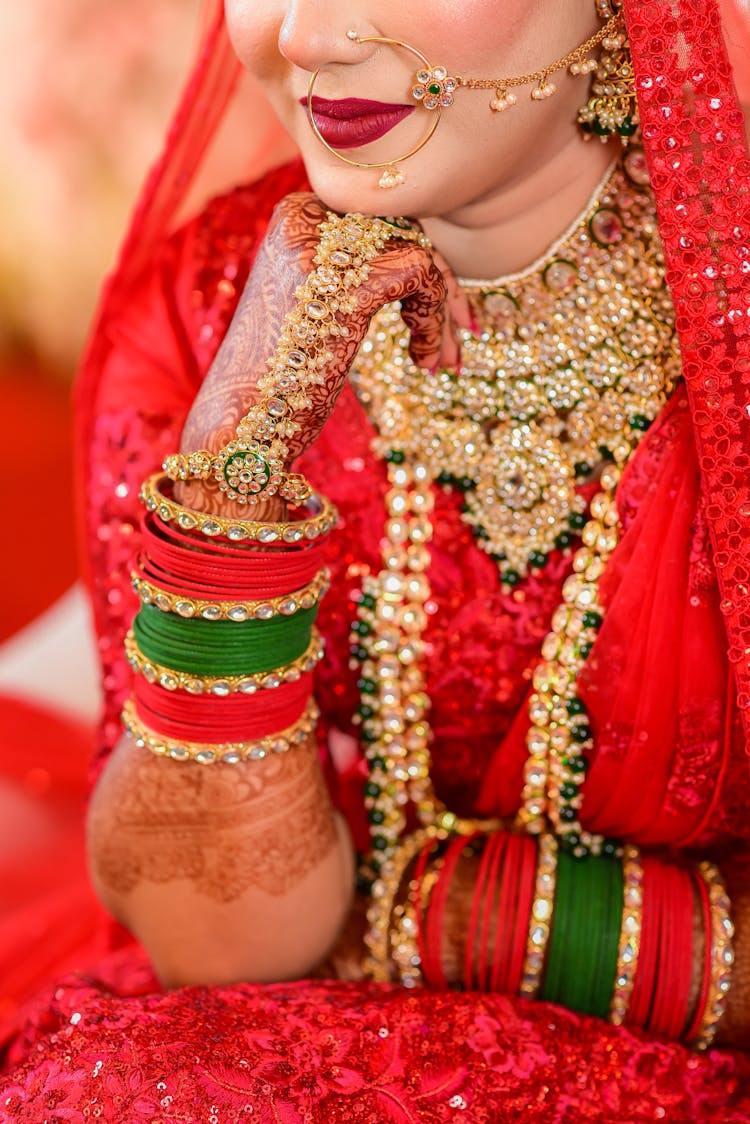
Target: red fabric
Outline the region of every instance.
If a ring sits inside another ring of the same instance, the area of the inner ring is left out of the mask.
[[[583,685],[598,741],[582,816],[587,826],[651,843],[735,846],[748,838],[748,766],[722,628],[723,614],[743,713],[750,701],[750,610],[747,376],[747,166],[713,0],[627,0],[644,128],[676,301],[689,397],[681,390],[648,435],[618,493],[627,529],[606,583],[608,613]],[[63,1119],[97,1112],[106,1119],[221,1119],[361,1121],[473,1120],[600,1121],[750,1119],[750,1061],[720,1051],[702,1057],[542,1005],[470,994],[406,994],[402,989],[307,982],[275,987],[241,986],[160,994],[132,948],[91,976],[66,980],[30,1009],[26,1033],[14,1045],[0,1107],[10,1118]],[[217,5],[216,22],[166,155],[127,242],[123,268],[109,290],[80,385],[79,470],[90,575],[108,707],[99,745],[105,755],[119,735],[118,710],[131,685],[121,640],[137,605],[126,576],[139,544],[137,485],[177,445],[183,418],[228,324],[274,201],[303,182],[297,166],[273,173],[256,190],[240,190],[216,202],[198,221],[153,254],[217,117],[198,120],[209,104],[217,114],[235,75]],[[434,706],[436,784],[455,810],[515,810],[518,802],[529,677],[570,562],[560,555],[509,595],[498,590],[496,569],[459,519],[458,498],[439,494],[431,575],[436,609],[428,638],[427,679]],[[350,731],[357,689],[347,662],[346,636],[362,575],[377,564],[386,476],[370,455],[371,430],[351,391],[343,392],[330,423],[302,467],[330,493],[344,516],[329,549],[335,585],[319,616],[329,651],[316,683],[327,726]],[[341,781],[340,804],[354,810],[357,800]]]
[[[111,924],[98,905],[88,882],[84,853],[82,813],[88,760],[93,743],[94,731],[25,700],[0,695],[0,728],[2,732],[2,779],[0,783],[0,1011],[0,1042],[16,1027],[21,1001],[54,975],[102,955]]]
[[[122,955],[88,976],[61,979],[14,1052],[15,1071],[1,1091],[0,1120],[71,1121],[92,1117],[108,1121],[196,1124],[206,1121],[257,1121],[266,1124],[508,1124],[532,1120],[537,1124],[644,1124],[662,1120],[680,1124],[719,1120],[724,1124],[746,1124],[750,1110],[745,1059],[725,1051],[699,1057],[543,1004],[515,1003],[499,996],[443,993],[420,995],[395,987],[306,982],[261,987],[250,985],[156,993],[152,975],[141,961]]]

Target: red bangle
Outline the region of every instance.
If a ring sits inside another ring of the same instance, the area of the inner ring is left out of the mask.
[[[520,836],[518,886],[515,910],[513,915],[512,940],[509,958],[509,967],[507,979],[507,994],[517,995],[520,990],[534,898],[537,856],[537,847],[534,839],[527,835]]]
[[[703,921],[704,943],[704,958],[703,977],[701,983],[701,988],[693,1020],[683,1036],[687,1043],[691,1043],[698,1033],[706,1007],[711,979],[712,963],[712,938],[711,905],[706,882],[698,873],[692,872],[692,884],[699,897]]]
[[[488,859],[487,884],[484,895],[484,908],[481,928],[477,974],[477,988],[487,992],[491,985],[491,977],[488,968],[488,951],[490,939],[494,936],[493,963],[498,940],[499,916],[495,904],[498,888],[502,891],[507,863],[507,854],[510,835],[505,832],[497,832],[489,835],[487,847],[492,851]]]
[[[326,552],[323,540],[296,549],[254,550],[208,540],[196,543],[194,537],[161,522],[154,515],[146,515],[142,521],[143,541],[142,567],[153,575],[157,584],[166,581],[189,582],[198,590],[212,591],[216,599],[223,590],[232,598],[248,599],[272,596],[274,592],[300,587],[310,581],[323,564]]]
[[[484,887],[487,879],[493,848],[491,842],[493,836],[485,837],[485,842],[474,887],[469,921],[466,938],[464,958],[464,989],[473,990],[477,985],[474,966],[475,956],[476,937],[480,916],[485,903]]]
[[[664,1006],[671,996],[672,988],[671,968],[672,960],[665,954],[669,948],[671,933],[671,920],[669,875],[663,863],[659,862],[654,865],[652,872],[652,890],[658,903],[658,915],[656,919],[657,938],[656,967],[650,1007],[644,1027],[658,1034],[667,1020]]]
[[[655,1035],[675,1040],[681,1037],[687,1018],[692,970],[693,934],[693,903],[691,879],[688,873],[680,868],[660,863],[654,868],[660,889],[659,897],[661,906],[659,924],[658,959],[652,1005],[645,1028]]]
[[[430,986],[447,988],[448,984],[442,964],[442,947],[443,919],[449,888],[459,860],[464,850],[480,833],[477,832],[467,836],[458,836],[450,844],[446,853],[441,875],[432,896],[425,926],[425,957],[423,963],[423,972],[425,979]]]
[[[675,971],[676,983],[673,1001],[668,1009],[670,1016],[666,1031],[666,1038],[677,1041],[683,1036],[688,1016],[693,967],[694,945],[694,901],[691,875],[689,871],[681,868],[673,868],[673,888],[672,892],[673,910],[672,932],[675,951]]]
[[[410,893],[412,906],[416,925],[416,940],[420,963],[423,967],[425,957],[424,928],[422,910],[422,888],[429,858],[435,844],[435,839],[430,839],[424,846],[418,856],[415,866]]]
[[[174,739],[195,742],[219,743],[260,739],[291,726],[300,718],[311,695],[312,676],[308,673],[295,682],[283,685],[272,691],[263,692],[250,696],[235,695],[219,698],[206,694],[193,696],[183,692],[168,692],[137,675],[133,683],[133,694],[139,719],[157,734]]]
[[[504,865],[501,878],[497,903],[495,910],[495,944],[493,952],[492,976],[490,982],[493,991],[506,992],[508,969],[508,960],[514,925],[513,910],[517,889],[517,860],[519,853],[517,844],[521,837],[508,834],[504,857]]]

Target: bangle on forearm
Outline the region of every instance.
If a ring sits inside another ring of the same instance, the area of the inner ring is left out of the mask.
[[[265,546],[276,544],[281,548],[315,540],[331,531],[336,521],[336,510],[326,498],[316,493],[312,494],[303,509],[301,519],[278,522],[266,522],[227,518],[185,507],[174,499],[172,483],[165,474],[155,474],[144,482],[141,489],[141,498],[147,510],[156,513],[163,522],[175,522],[180,529],[205,536],[210,539],[225,538],[234,543],[259,543]]]
[[[440,877],[432,892],[427,913],[423,921],[424,935],[423,975],[430,986],[446,988],[448,984],[442,960],[443,926],[448,896],[458,863],[463,855],[471,853],[471,848],[480,835],[478,831],[465,836],[459,835],[451,838],[444,855]]]
[[[517,893],[516,902],[508,914],[516,919],[516,923],[512,928],[512,933],[505,989],[508,994],[521,994],[528,950],[532,912],[536,891],[539,843],[534,837],[524,834],[519,836],[520,866],[517,882]],[[498,925],[503,923],[503,915],[498,915]],[[494,976],[491,985],[494,990],[497,986]],[[497,987],[501,983],[498,978]]]
[[[508,939],[514,928],[506,923],[506,919],[514,915],[513,909],[518,871],[519,848],[521,837],[504,832],[494,832],[489,837],[490,843],[494,842],[488,873],[489,891],[487,895],[482,920],[477,968],[477,985],[480,990],[505,990],[509,954]],[[492,980],[503,975],[502,985],[494,986]]]
[[[562,851],[559,856],[556,898],[547,963],[541,997],[584,1013],[605,1017],[608,1013],[615,977],[622,905],[622,874],[620,861],[608,856],[576,858]]]
[[[727,1000],[731,984],[734,955],[733,943],[734,929],[730,914],[730,903],[723,880],[716,866],[706,862],[698,864],[697,873],[707,892],[709,924],[705,928],[705,950],[704,981],[694,1022],[687,1032],[688,1043],[698,1050],[707,1049],[714,1041],[720,1022],[726,1010]]]
[[[406,897],[393,910],[393,921],[390,938],[391,955],[399,981],[409,990],[424,984],[422,970],[423,944],[421,937],[422,915],[426,910],[432,886],[436,880],[435,871],[428,872],[428,861],[437,840],[433,835],[422,847],[418,854]]]
[[[556,836],[546,834],[538,836],[538,864],[535,878],[534,897],[527,937],[527,943],[520,988],[521,996],[531,999],[538,998],[541,988],[551,928],[556,890],[558,855]]]
[[[389,982],[391,978],[390,949],[390,936],[391,918],[402,881],[410,864],[426,844],[440,836],[438,829],[430,827],[418,831],[405,838],[395,853],[381,869],[374,887],[370,906],[367,913],[368,927],[365,937],[366,954],[363,966],[365,973],[376,982]]]
[[[610,1006],[609,1021],[614,1025],[622,1025],[627,1017],[639,968],[643,906],[643,869],[639,848],[626,844],[623,855],[623,910],[614,989]]]
[[[657,958],[652,995],[643,1027],[656,1036],[677,1040],[684,1033],[688,1010],[693,958],[693,931],[694,915],[692,885],[689,872],[681,867],[659,861],[651,861],[646,868],[644,880],[644,895],[651,898],[658,907],[650,916],[650,924],[655,924],[657,931]]]
[[[731,906],[717,868],[705,862],[692,871],[651,857],[643,858],[637,846],[626,844],[622,855],[578,858],[558,850],[555,837],[493,833],[488,836],[454,836],[442,844],[440,835],[426,830],[408,838],[385,867],[371,916],[370,949],[377,948],[378,979],[388,979],[389,931],[391,956],[404,986],[450,987],[442,962],[446,902],[461,857],[474,858],[474,884],[464,907],[465,936],[456,972],[465,988],[537,997],[623,1025],[636,1026],[669,1040],[683,1039],[700,1050],[711,1044],[726,1006],[733,962]],[[694,881],[704,906],[705,954],[704,977],[692,1022],[687,1024],[693,969]],[[417,859],[407,896],[399,902],[400,884],[413,860]],[[430,867],[435,846],[440,853]]]
[[[150,606],[143,606],[134,619],[132,629],[139,648],[145,657],[154,662],[198,675],[235,676],[269,672],[298,659],[308,648],[316,615],[316,609],[301,611],[293,617],[277,617],[267,621],[250,620],[243,622],[219,621],[213,622],[197,619],[184,619],[176,615],[165,614]]]
[[[221,698],[234,693],[253,696],[257,691],[275,689],[286,683],[296,682],[302,675],[312,672],[324,655],[324,646],[318,631],[313,627],[309,645],[304,653],[297,659],[270,671],[248,675],[216,677],[183,672],[149,660],[139,648],[131,629],[126,636],[125,649],[128,662],[135,673],[169,691],[184,691],[191,695],[211,694]]]
[[[183,592],[171,592],[146,580],[137,570],[131,576],[134,590],[143,605],[152,605],[161,611],[175,614],[183,618],[214,621],[223,620],[241,623],[247,620],[268,620],[278,616],[294,616],[297,612],[314,608],[329,589],[329,572],[324,567],[312,581],[301,588],[277,597],[251,601],[198,599]]]
[[[133,694],[123,710],[123,722],[139,746],[176,761],[234,764],[284,752],[310,739],[319,712],[311,698],[312,672],[323,647],[313,629],[319,602],[328,587],[328,571],[322,567],[321,538],[333,523],[334,512],[326,500],[313,500],[311,518],[279,524],[208,523],[206,514],[192,511],[174,502],[162,478],[153,477],[143,485],[142,496],[148,512],[143,522],[143,550],[132,582],[142,604],[126,640],[126,656],[135,673]],[[270,552],[258,549],[250,542],[278,544]]]
[[[137,715],[133,699],[126,701],[123,711],[123,723],[139,747],[147,749],[158,756],[164,756],[178,762],[196,762],[203,765],[218,763],[235,764],[247,761],[258,761],[271,755],[285,753],[305,743],[314,731],[319,712],[313,699],[309,701],[301,717],[289,728],[256,741],[244,741],[224,744],[214,742],[200,743],[166,737],[148,727]]]
[[[463,986],[467,991],[482,987],[481,982],[478,978],[478,967],[477,961],[481,956],[481,950],[477,949],[477,933],[479,929],[482,912],[489,916],[491,906],[491,892],[494,888],[491,876],[493,855],[498,847],[502,848],[506,842],[504,834],[496,833],[485,837],[474,886],[464,949],[464,971]]]
[[[236,694],[225,697],[218,697],[208,694],[186,697],[177,692],[168,692],[138,676],[133,682],[133,696],[138,716],[148,727],[173,740],[203,742],[215,741],[221,743],[261,740],[275,731],[292,726],[303,713],[312,691],[312,677],[307,675],[294,682],[252,697]]]
[[[313,580],[325,563],[326,539],[322,537],[295,545],[270,545],[266,548],[254,543],[235,542],[222,538],[210,538],[183,530],[174,522],[163,522],[155,512],[149,512],[142,519],[142,552],[139,562],[141,576],[167,588],[171,592],[186,592],[192,597],[222,600],[261,600],[300,588]]]

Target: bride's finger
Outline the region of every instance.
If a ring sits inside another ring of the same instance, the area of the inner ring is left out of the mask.
[[[471,331],[474,326],[474,317],[467,297],[450,266],[439,250],[433,246],[430,251],[432,258],[442,273],[446,288],[446,301],[449,318],[456,327]]]
[[[442,348],[446,314],[445,310],[446,286],[441,272],[428,252],[415,244],[394,243],[377,259],[372,263],[366,286],[360,290],[360,310],[368,318],[383,305],[396,301],[400,301],[403,320],[410,330],[409,352],[417,366],[431,368],[439,363]]]

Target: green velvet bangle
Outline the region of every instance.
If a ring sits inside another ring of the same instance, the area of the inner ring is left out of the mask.
[[[266,621],[251,620],[243,622],[185,619],[147,605],[141,608],[133,621],[133,631],[139,648],[147,659],[178,671],[200,675],[231,676],[270,672],[299,658],[309,646],[312,627],[317,615],[317,606],[289,617],[279,616]]]
[[[622,866],[620,861],[606,856],[577,859],[561,850],[558,860],[556,893],[547,964],[541,998],[580,1012],[605,1018],[609,1011],[616,971],[622,911]]]

